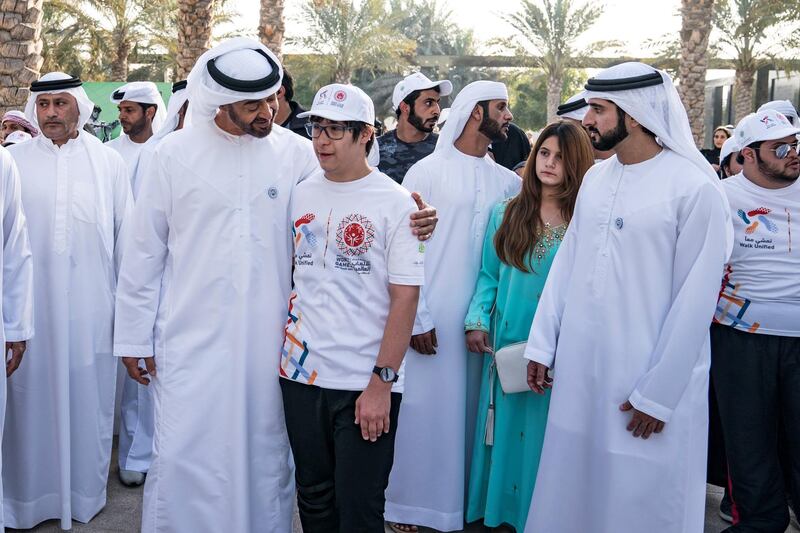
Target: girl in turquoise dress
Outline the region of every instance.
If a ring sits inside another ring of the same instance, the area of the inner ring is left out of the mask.
[[[490,379],[493,349],[489,342],[491,333],[495,349],[526,340],[548,272],[571,217],[582,177],[594,161],[591,142],[583,128],[575,123],[564,121],[547,125],[538,138],[525,167],[521,192],[515,197],[495,206],[487,228],[483,249],[482,266],[465,323],[467,346],[471,352],[485,354],[479,404],[470,475],[466,516],[467,523],[482,519],[487,527],[510,525],[519,533],[524,529],[535,482],[543,440],[550,396],[548,392],[542,396],[529,391],[512,394],[503,393],[499,379]],[[490,409],[490,383],[494,389],[493,422],[486,424]]]

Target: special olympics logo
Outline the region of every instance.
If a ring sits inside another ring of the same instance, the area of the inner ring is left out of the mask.
[[[340,90],[335,93],[334,94],[334,99],[339,102],[341,102],[345,101],[347,97],[346,93],[342,90]]]
[[[375,231],[372,222],[367,218],[361,215],[353,213],[347,216],[341,221],[337,229],[336,237],[337,247],[342,254],[346,256],[357,256],[362,255],[368,251],[374,241]]]

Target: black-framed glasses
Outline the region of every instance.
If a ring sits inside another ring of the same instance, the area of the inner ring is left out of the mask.
[[[318,138],[323,131],[324,131],[327,136],[330,140],[339,140],[343,138],[346,131],[356,129],[355,127],[338,124],[332,124],[324,125],[314,122],[305,123],[306,132],[313,138]]]

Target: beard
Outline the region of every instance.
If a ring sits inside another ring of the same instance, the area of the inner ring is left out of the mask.
[[[478,131],[490,139],[491,142],[498,142],[507,140],[508,136],[507,132],[504,131],[502,126],[499,121],[494,120],[488,117],[488,115],[484,115]]]
[[[140,120],[130,123],[122,123],[122,128],[124,133],[129,136],[135,136],[143,132],[146,127],[146,117],[142,116]]]
[[[234,110],[232,106],[227,106],[226,109],[230,120],[246,134],[258,138],[263,138],[270,135],[273,123],[272,119],[269,120],[257,119],[249,123],[245,122]]]
[[[421,132],[426,133],[432,133],[438,119],[438,115],[428,120],[433,120],[433,125],[427,126],[425,121],[423,121],[421,117],[415,113],[413,106],[409,106],[409,111],[408,122],[415,128]]]
[[[590,133],[594,133],[597,137],[596,141],[593,137],[591,140],[593,147],[599,151],[606,151],[613,150],[617,144],[618,144],[629,135],[624,123],[624,116],[620,116],[616,127],[612,130],[604,134],[600,134],[599,130],[593,127],[587,128]]]
[[[757,169],[766,177],[773,180],[778,181],[793,182],[797,180],[800,174],[797,170],[783,169],[779,170],[761,158],[761,157],[756,149]]]

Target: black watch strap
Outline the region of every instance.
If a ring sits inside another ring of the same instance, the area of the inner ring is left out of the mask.
[[[379,376],[383,382],[390,382],[394,383],[398,381],[399,377],[399,373],[395,372],[391,367],[384,367],[374,366],[373,373]],[[384,370],[389,370],[393,375],[394,373],[394,378],[390,380],[385,379],[381,372]]]

